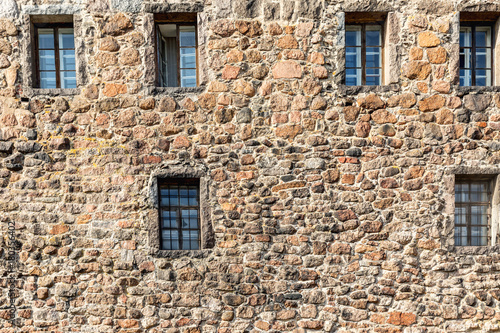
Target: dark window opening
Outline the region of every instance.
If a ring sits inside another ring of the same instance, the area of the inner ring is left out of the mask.
[[[199,179],[158,179],[159,206],[160,212],[159,216],[160,230],[160,246],[162,250],[198,250],[201,248],[200,219],[200,203]]]
[[[196,16],[188,14],[177,16],[160,16],[156,18],[156,35],[158,74],[158,85],[162,87],[197,87],[197,39]]]
[[[455,214],[454,229],[455,245],[460,246],[487,246],[489,243],[489,233],[491,214],[491,179],[475,179],[457,178],[455,184]]]
[[[36,86],[43,89],[66,88],[77,88],[76,75],[75,48],[74,37],[73,23],[62,23],[58,24],[50,23],[35,23],[34,27],[35,31],[35,43],[34,48],[36,68]]]

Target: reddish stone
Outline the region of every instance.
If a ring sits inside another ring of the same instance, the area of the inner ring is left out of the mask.
[[[236,66],[226,65],[222,71],[222,79],[229,80],[236,79],[241,69],[240,67]]]
[[[233,49],[227,53],[226,56],[229,63],[235,63],[243,61],[244,56],[243,52],[240,51],[236,49]]]
[[[349,209],[345,209],[347,210],[339,210],[334,212],[334,216],[339,220],[343,222],[348,220],[357,219],[357,217],[355,213],[351,210]]]
[[[360,121],[356,123],[355,130],[357,136],[360,137],[364,138],[368,137],[371,129],[371,126],[369,122],[364,121]]]
[[[316,95],[320,93],[322,89],[322,85],[316,80],[310,77],[307,77],[303,80],[302,87],[306,95]]]
[[[359,98],[357,101],[358,105],[363,108],[372,110],[381,109],[385,107],[385,103],[378,96],[374,94],[371,94],[363,98]]]
[[[423,50],[420,48],[416,47],[412,47],[410,51],[410,60],[422,60],[423,56]]]
[[[425,31],[427,32],[423,32],[418,35],[418,42],[419,46],[424,47],[432,47],[436,46],[440,44],[440,40],[439,39],[435,34],[436,33],[429,31]]]
[[[103,94],[108,97],[114,97],[119,94],[123,94],[127,93],[127,86],[123,84],[107,83],[106,83],[104,88],[103,90]]]
[[[136,241],[134,240],[127,240],[125,241],[121,241],[121,248],[131,250],[135,250],[136,248]]]
[[[325,182],[329,183],[333,183],[339,180],[340,176],[340,172],[336,169],[331,169],[324,171],[322,175]]]
[[[132,110],[123,110],[125,111],[121,111],[115,120],[114,123],[116,127],[131,127],[136,125],[137,123],[135,116],[135,112]]]
[[[308,60],[308,61],[316,64],[321,65],[325,64],[325,61],[324,56],[322,53],[318,52],[313,52],[309,55]]]
[[[292,139],[296,137],[298,135],[302,133],[302,126],[298,125],[287,125],[276,128],[276,135],[283,138],[288,139]]]
[[[317,78],[321,79],[325,79],[328,78],[328,74],[327,69],[323,66],[317,66],[313,67],[313,75]]]
[[[55,138],[51,140],[50,144],[50,148],[54,149],[55,150],[62,150],[69,149],[70,147],[70,142],[68,138]]]
[[[374,111],[371,115],[371,118],[375,123],[380,124],[391,123],[395,123],[398,121],[397,120],[396,116],[384,109]]]
[[[56,225],[52,227],[50,231],[50,234],[55,235],[61,234],[65,233],[69,231],[69,226],[65,225]]]
[[[279,48],[288,49],[294,49],[298,48],[298,43],[296,39],[293,36],[289,35],[285,35],[278,40],[277,45]]]
[[[447,53],[445,48],[441,47],[437,47],[435,48],[431,48],[427,49],[427,56],[430,63],[435,64],[442,64],[446,62],[447,58]]]
[[[235,25],[239,32],[251,38],[254,37],[261,35],[263,31],[261,27],[261,23],[258,21],[237,21],[236,20]]]
[[[142,158],[144,164],[157,164],[162,162],[162,158],[159,156],[151,155],[147,155]]]
[[[410,79],[414,79],[425,80],[430,74],[432,70],[431,66],[428,62],[424,61],[409,61],[402,66],[402,71],[404,76]]]
[[[305,23],[299,23],[296,28],[295,31],[295,35],[298,37],[308,37],[311,33],[312,30],[314,26],[314,23],[312,22],[309,22]]]
[[[444,106],[446,101],[446,100],[443,96],[439,95],[434,95],[432,96],[427,98],[420,101],[419,101],[418,105],[420,110],[424,112],[433,111],[437,110]]]
[[[226,180],[227,178],[227,177],[223,169],[216,169],[211,172],[211,176],[214,181],[221,182]]]
[[[436,91],[440,93],[446,94],[450,92],[451,86],[451,85],[449,82],[440,80],[436,80],[432,82],[432,88]]]
[[[272,192],[277,192],[285,189],[296,188],[304,187],[306,184],[306,182],[304,181],[291,181],[293,182],[289,182],[274,186],[272,189]]]
[[[236,29],[234,26],[234,22],[233,21],[228,19],[223,19],[225,20],[219,20],[212,25],[211,27],[212,31],[222,37],[229,37],[233,34]]]
[[[448,109],[442,109],[438,111],[436,115],[436,123],[440,124],[444,124],[448,125],[449,124],[453,124],[454,120],[454,113]]]
[[[279,35],[282,34],[283,31],[279,24],[275,22],[273,22],[269,25],[268,30],[270,35],[273,36]]]
[[[182,135],[180,135],[176,137],[172,143],[172,148],[177,149],[188,148],[192,145],[191,144],[189,140],[186,136]]]
[[[236,179],[239,180],[246,180],[253,179],[254,177],[254,172],[252,171],[241,171],[236,174]]]
[[[345,243],[335,242],[330,246],[329,251],[330,253],[337,254],[350,254],[352,249],[350,245]]]
[[[100,39],[99,50],[104,51],[114,52],[118,51],[120,47],[118,43],[116,42],[115,38],[109,36],[104,38]]]
[[[274,79],[286,78],[284,79],[291,78],[301,78],[302,76],[302,71],[301,67],[297,62],[290,60],[287,60],[279,62],[273,67],[272,71]]]
[[[104,27],[103,30],[104,33],[109,35],[116,36],[124,34],[124,33],[133,28],[133,25],[128,17],[126,17],[123,13],[119,13],[109,18],[108,21]]]

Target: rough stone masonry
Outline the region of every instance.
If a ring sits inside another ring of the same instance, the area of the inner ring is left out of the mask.
[[[453,246],[454,174],[500,174],[500,88],[466,88],[458,86],[458,44],[460,13],[500,12],[497,0],[207,0],[203,1],[95,0],[0,0],[0,184],[1,265],[0,332],[376,332],[395,333],[480,332],[500,331],[500,255],[498,246],[465,249]],[[159,252],[157,230],[156,177],[193,175],[203,179],[206,232],[210,239],[203,251]],[[200,87],[187,89],[155,87],[154,14],[197,12]],[[73,15],[78,72],[77,89],[40,90],[32,88],[31,18],[46,15]],[[384,12],[386,16],[386,84],[376,87],[347,87],[342,85],[345,65],[345,12]],[[10,314],[5,260],[7,254],[9,221],[15,221],[20,247],[15,319]]]

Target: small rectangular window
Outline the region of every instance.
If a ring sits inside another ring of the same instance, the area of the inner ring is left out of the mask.
[[[159,192],[159,202],[160,244],[162,250],[198,250],[201,248],[200,221],[200,208],[199,179],[158,179]]]
[[[47,23],[42,23],[34,25],[35,33],[35,42],[36,76],[37,86],[43,89],[66,88],[77,88],[76,77],[75,46],[74,39],[74,31],[72,23],[63,23],[59,24]]]
[[[346,36],[345,40],[346,46],[346,71],[345,75],[346,85],[381,85],[382,79],[382,26],[378,24],[361,23],[361,24],[346,25]]]
[[[457,178],[455,184],[455,221],[454,225],[455,245],[460,246],[487,246],[489,242],[491,211],[491,179],[486,179]]]
[[[486,25],[482,22],[477,24],[473,23],[461,24],[460,31],[460,86],[492,86],[492,60],[493,54],[492,25]]]
[[[198,82],[197,77],[197,41],[196,16],[185,14],[180,14],[176,17],[171,15],[166,17],[164,16],[156,19],[156,34],[157,48],[158,70],[158,85],[162,87],[196,87]]]

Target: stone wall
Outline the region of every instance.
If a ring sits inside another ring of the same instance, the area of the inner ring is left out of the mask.
[[[0,332],[391,332],[483,332],[500,330],[500,256],[498,247],[460,249],[453,246],[453,186],[455,174],[500,174],[500,88],[475,89],[457,87],[459,11],[500,11],[498,1],[420,1],[222,0],[158,2],[136,0],[28,1],[0,0],[0,215],[4,264],[8,221],[16,221],[20,261],[16,319],[9,317],[6,275],[0,279]],[[179,175],[185,173],[203,178],[207,232],[213,236],[201,252],[160,253],[154,233],[157,211],[153,184],[157,175]],[[154,87],[153,13],[198,11],[201,87],[193,89],[164,89]],[[38,90],[31,87],[30,15],[69,14],[74,16],[80,76],[78,90]],[[344,11],[388,11],[391,81],[380,87],[343,87]]]

